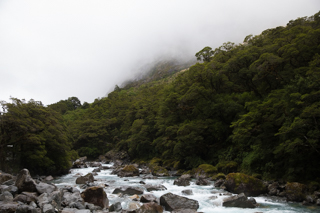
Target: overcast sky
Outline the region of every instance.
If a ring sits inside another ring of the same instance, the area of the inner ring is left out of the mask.
[[[102,97],[113,90],[114,86],[133,76],[139,67],[165,56],[178,56],[186,58],[194,57],[195,53],[207,46],[214,48],[221,46],[223,42],[229,41],[239,43],[249,34],[257,35],[266,29],[286,25],[288,21],[301,17],[314,15],[320,8],[320,0],[207,0],[147,0],[143,1],[135,0],[47,0],[0,0],[0,100],[8,101],[10,96],[21,99],[42,101],[46,105],[75,96],[82,101],[92,102],[97,98]]]

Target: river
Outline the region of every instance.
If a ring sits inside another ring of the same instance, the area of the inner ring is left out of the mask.
[[[140,177],[130,177],[120,178],[116,175],[111,175],[112,169],[105,170],[101,170],[95,178],[95,183],[100,183],[109,185],[105,188],[109,201],[109,205],[117,202],[121,203],[123,209],[128,209],[129,203],[136,203],[137,206],[141,203],[133,201],[128,197],[118,197],[118,195],[112,194],[114,189],[120,186],[138,186],[143,187],[143,184],[139,183],[141,180],[147,184],[163,185],[168,189],[164,191],[145,192],[154,194],[158,199],[162,195],[169,192],[178,195],[187,197],[198,201],[200,206],[197,212],[212,213],[254,213],[258,212],[269,213],[311,213],[320,212],[320,207],[314,206],[304,206],[300,203],[286,202],[284,199],[276,197],[266,197],[264,196],[254,197],[260,206],[254,209],[232,208],[222,206],[222,199],[231,195],[226,195],[228,192],[214,187],[213,183],[209,186],[199,186],[195,184],[195,181],[192,181],[191,185],[186,187],[173,185],[174,180],[175,178],[166,177],[155,179],[143,179]],[[69,174],[57,178],[54,182],[58,187],[70,186],[77,187],[81,192],[82,190],[79,185],[75,184],[76,178],[79,177],[79,174],[84,175],[91,172],[95,168],[89,167],[90,168],[71,169]],[[187,189],[192,190],[193,194],[191,195],[183,195],[182,191]],[[103,164],[103,166],[112,166],[112,164]]]

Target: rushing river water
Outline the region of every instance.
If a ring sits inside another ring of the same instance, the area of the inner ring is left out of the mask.
[[[299,203],[289,203],[280,198],[272,197],[254,197],[260,206],[254,209],[232,208],[222,206],[222,199],[231,195],[223,195],[229,192],[227,192],[214,187],[213,183],[209,186],[197,186],[193,180],[190,186],[185,186],[187,187],[173,185],[174,178],[142,179],[142,177],[130,177],[120,178],[116,175],[111,175],[112,169],[101,170],[95,178],[95,182],[109,185],[105,188],[109,201],[109,205],[120,201],[123,209],[128,209],[128,204],[134,202],[130,197],[118,197],[118,195],[112,194],[114,189],[121,186],[137,186],[144,187],[140,182],[141,181],[145,182],[146,184],[163,185],[168,189],[164,191],[159,191],[145,192],[154,194],[158,199],[162,195],[169,192],[192,199],[197,200],[200,206],[197,212],[212,213],[253,213],[257,212],[270,213],[311,213],[320,212],[320,208],[316,206],[308,206],[310,207],[303,206]],[[76,187],[81,191],[78,185],[74,183],[79,174],[84,175],[91,172],[95,168],[89,167],[90,168],[74,169],[71,170],[70,174],[62,176],[53,182],[59,187],[70,186]],[[188,189],[192,190],[193,195],[183,195],[182,191]],[[103,166],[113,166],[110,164],[103,164]],[[135,205],[139,205],[138,201]]]

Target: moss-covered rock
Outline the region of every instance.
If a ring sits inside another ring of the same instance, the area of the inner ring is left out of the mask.
[[[163,168],[165,167],[157,166],[152,166],[154,167],[150,167],[152,174],[152,175],[157,176],[169,176],[169,174],[167,170],[168,169]]]
[[[223,173],[219,173],[214,175],[210,178],[213,180],[226,179],[226,175]]]
[[[304,200],[306,196],[307,192],[307,186],[303,184],[295,182],[291,182],[293,183],[287,183],[285,189],[285,190],[287,201],[293,201],[300,202]]]
[[[225,186],[227,190],[233,193],[237,193],[238,194],[243,193],[247,196],[257,196],[261,194],[267,193],[267,186],[263,184],[264,183],[260,180],[251,176],[246,175],[242,173],[231,173],[227,175],[225,183]]]
[[[127,165],[121,169],[117,175],[120,177],[128,177],[139,176],[139,169],[134,166],[135,165]]]
[[[218,172],[221,172],[226,174],[231,173],[237,172],[238,167],[238,163],[233,161],[221,161],[223,162],[219,162],[216,166],[216,167],[218,170]]]
[[[217,169],[217,168],[209,164],[202,164],[197,167],[199,168],[193,169],[193,173],[195,174],[192,174],[196,177],[202,176],[206,177],[210,177],[215,174],[216,174],[218,170]]]

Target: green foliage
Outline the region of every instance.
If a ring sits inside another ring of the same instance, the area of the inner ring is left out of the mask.
[[[0,145],[1,159],[1,168],[5,169],[6,164],[12,164],[16,169],[27,168],[32,172],[38,173],[55,174],[64,172],[70,168],[70,160],[76,158],[77,154],[71,150],[72,144],[68,137],[66,126],[63,124],[61,115],[49,108],[44,107],[41,102],[31,100],[27,102],[12,97],[12,103],[0,102],[4,111],[0,118],[1,120],[0,130],[1,129]],[[7,155],[9,159],[9,162],[5,162],[5,158]]]

